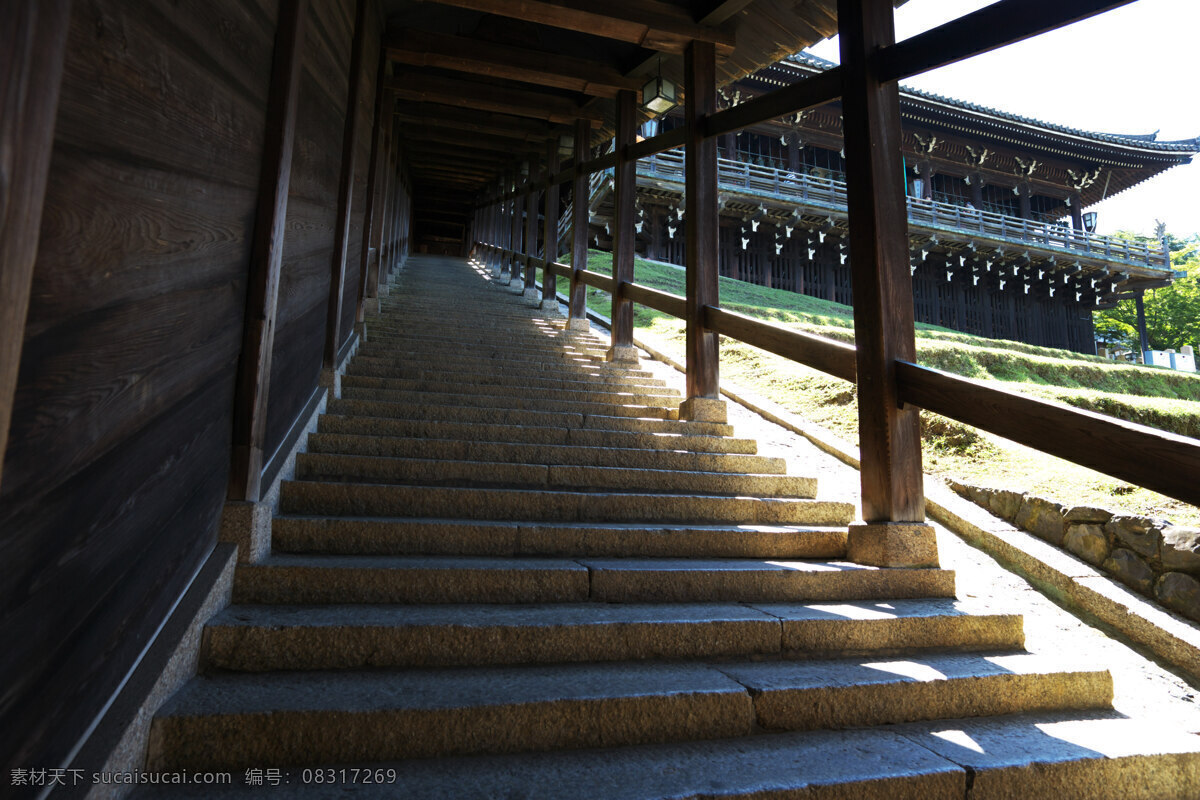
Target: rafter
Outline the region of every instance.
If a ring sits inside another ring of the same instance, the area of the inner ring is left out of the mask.
[[[406,30],[388,37],[385,43],[389,59],[397,62],[417,66],[427,66],[569,90],[592,96],[613,97],[622,89],[635,90],[640,87],[641,79],[625,77],[613,67],[600,62],[484,41],[479,39],[413,30]]]
[[[399,99],[431,102],[562,123],[583,119],[589,121],[593,127],[599,127],[604,119],[598,110],[584,107],[569,98],[527,90],[509,88],[464,80],[431,75],[417,71],[399,70],[397,76],[387,83]]]
[[[654,0],[606,0],[602,3],[585,0],[561,0],[557,2],[542,0],[433,0],[442,4],[493,14],[635,44],[648,49],[680,54],[689,41],[712,42],[721,56],[728,56],[735,46],[732,32],[699,24],[682,8]]]

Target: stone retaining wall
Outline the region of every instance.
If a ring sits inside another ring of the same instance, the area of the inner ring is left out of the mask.
[[[1014,525],[1072,553],[1112,575],[1126,585],[1193,621],[1200,622],[1200,529],[1178,526],[1165,519],[1119,514],[1105,509],[1085,506],[1066,506],[1052,500],[1007,490],[988,489],[949,481],[953,491]]]

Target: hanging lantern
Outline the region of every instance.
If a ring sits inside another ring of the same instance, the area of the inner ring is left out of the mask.
[[[658,74],[647,81],[642,90],[642,106],[647,110],[656,114],[663,114],[678,104],[678,87],[674,82],[663,77],[661,73],[661,58],[659,64]]]

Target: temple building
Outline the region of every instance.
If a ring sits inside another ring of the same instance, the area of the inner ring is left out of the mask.
[[[1094,233],[1095,216],[1086,209],[1174,166],[1188,163],[1200,149],[1200,139],[1160,142],[1155,135],[1119,135],[1081,131],[903,87],[900,91],[912,275],[917,320],[979,335],[1094,354],[1092,312],[1172,281],[1168,255],[1163,248]],[[722,275],[847,304],[851,302],[840,103],[833,103],[719,138]],[[683,154],[674,150],[638,161],[639,252],[649,259],[684,264]],[[726,108],[832,68],[833,63],[802,52],[753,73],[721,91]],[[592,233],[599,248],[610,247],[612,175],[597,174],[591,183]],[[647,123],[643,133],[651,135],[683,125],[677,109]]]

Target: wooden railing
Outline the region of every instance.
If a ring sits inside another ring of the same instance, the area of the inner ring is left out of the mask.
[[[902,402],[942,415],[1005,438],[1191,504],[1200,504],[1200,441],[1053,402],[1036,399],[981,382],[903,361],[898,364],[896,376]],[[850,382],[856,382],[856,348],[849,344],[802,332],[710,305],[703,308],[706,329]],[[483,242],[476,245],[495,254],[569,279],[573,276],[586,285],[611,293],[615,288],[612,277],[588,270],[573,270],[571,266],[505,250]],[[676,318],[685,319],[685,298],[629,282],[620,283],[621,296]]]
[[[1200,502],[1200,442],[1020,395],[916,365],[908,221],[928,231],[955,230],[969,237],[1028,243],[1030,249],[1128,262],[1135,270],[1158,268],[1163,254],[1140,244],[1068,231],[1043,223],[906,198],[898,148],[878,146],[881,141],[899,142],[901,125],[895,80],[1098,14],[1133,0],[1079,0],[1052,5],[1040,0],[1004,0],[898,44],[893,38],[891,0],[838,0],[842,65],[723,111],[716,110],[716,54],[710,43],[692,42],[684,49],[684,126],[637,142],[633,92],[619,94],[613,148],[595,158],[587,120],[575,123],[573,163],[545,177],[546,187],[573,182],[572,261],[579,269],[485,246],[482,253],[498,272],[504,264],[525,264],[527,286],[536,267],[543,267],[543,276],[569,278],[569,326],[586,325],[586,285],[611,292],[613,350],[632,346],[632,303],[639,302],[685,321],[686,399],[680,409],[694,419],[719,410],[719,335],[725,335],[857,383],[863,518],[869,525],[852,540],[849,557],[880,566],[928,565],[935,558],[931,532],[925,526],[917,408],[924,408],[1193,504]],[[855,317],[855,348],[726,311],[718,306],[720,191],[779,196],[782,202],[824,208],[847,219]],[[717,159],[716,136],[841,98],[847,182]],[[643,159],[657,181],[683,183],[686,208],[687,295],[681,298],[634,284],[633,249],[635,162]],[[614,278],[587,271],[588,206],[595,190],[592,175],[614,169]],[[475,239],[496,244],[521,241],[500,212],[518,198],[538,192],[543,184],[530,177],[520,187],[501,180],[499,190],[480,198]],[[555,302],[554,279],[543,283],[542,302]],[[551,238],[557,230],[557,215],[546,212]],[[536,237],[526,236],[525,251],[536,250]]]
[[[908,197],[907,202],[909,223],[917,226],[1003,242],[1016,242],[1059,250],[1072,255],[1100,256],[1107,261],[1160,269],[1165,269],[1166,258],[1162,248],[1124,239],[1069,229],[1057,224],[1041,222],[937,201]],[[770,197],[790,203],[846,213],[847,185],[837,178],[793,173],[786,170],[718,158],[718,184],[723,189]],[[677,149],[652,155],[638,163],[638,175],[682,184],[684,180],[683,153]]]

